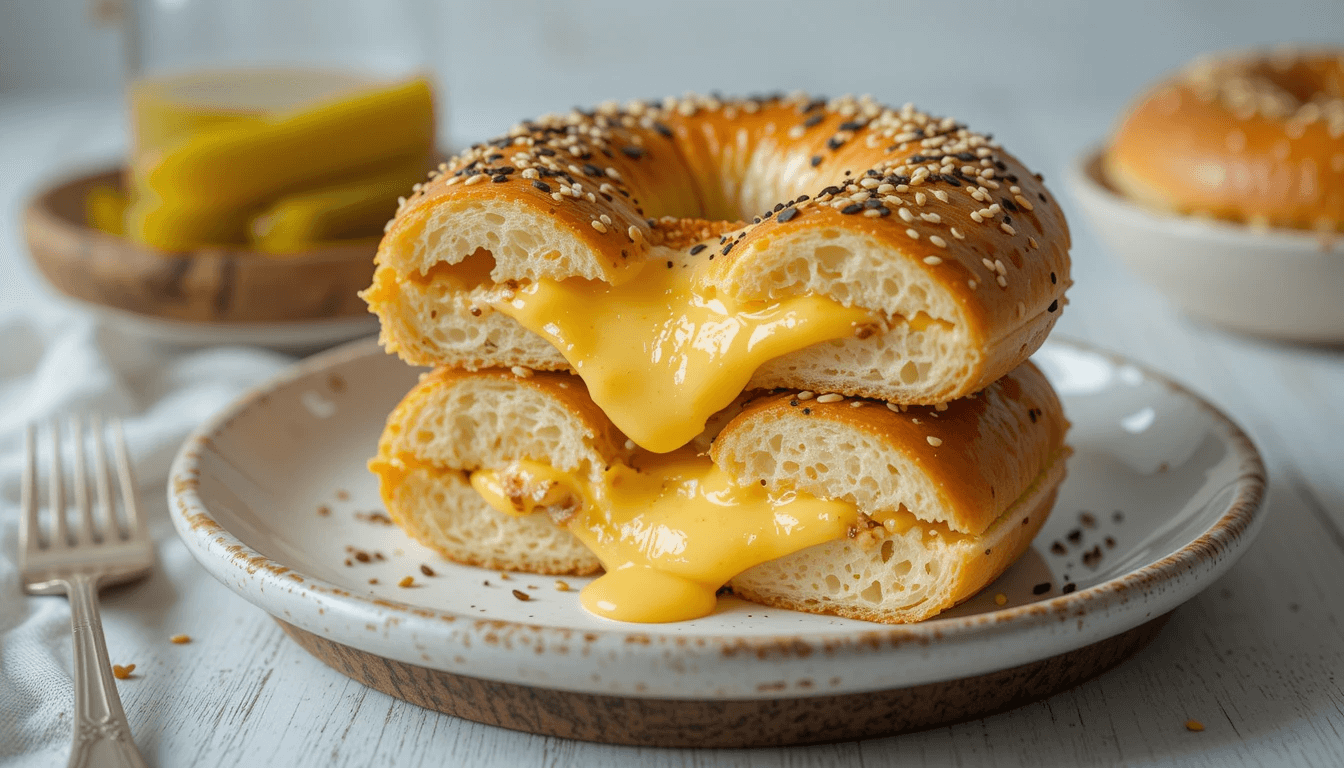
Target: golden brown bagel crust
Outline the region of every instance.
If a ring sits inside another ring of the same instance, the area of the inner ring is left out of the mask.
[[[457,156],[401,206],[379,248],[377,276],[365,298],[383,322],[382,342],[415,365],[564,367],[533,349],[516,360],[488,345],[448,351],[428,338],[444,314],[460,315],[482,287],[539,279],[586,278],[616,284],[635,278],[645,263],[663,263],[674,250],[702,265],[701,283],[744,299],[760,299],[812,292],[826,293],[846,305],[871,308],[895,325],[922,312],[953,327],[956,353],[966,360],[956,379],[910,401],[941,402],[978,390],[1026,359],[1055,324],[1069,283],[1069,234],[1061,211],[1038,178],[991,140],[947,118],[935,118],[908,106],[897,111],[854,97],[815,102],[800,96],[730,101],[693,97],[549,117],[521,124],[504,137]],[[827,263],[815,256],[823,238],[846,243],[850,254],[844,263]],[[779,373],[754,385],[809,385]],[[845,385],[847,391],[891,400],[895,393]],[[453,267],[481,251],[489,252],[483,267]],[[700,219],[751,220],[740,227]],[[431,307],[425,293],[446,297]],[[867,342],[882,345],[887,328]],[[472,314],[491,313],[477,304]]]
[[[815,398],[800,400],[793,391],[754,398],[718,435],[710,452],[716,463],[736,477],[771,482],[786,458],[764,435],[772,431],[803,434],[809,421],[829,421],[872,436],[881,448],[899,454],[901,461],[884,462],[890,466],[908,463],[931,481],[931,497],[906,505],[921,521],[946,523],[955,532],[980,535],[1020,497],[1063,452],[1068,423],[1057,395],[1040,370],[1028,361],[976,395],[939,406],[909,406],[895,411],[884,403],[849,399],[821,403]],[[796,489],[824,498],[829,496],[826,486],[800,478],[790,482]],[[873,504],[865,499],[854,499],[863,513],[872,510]]]
[[[1164,211],[1204,215],[1259,225],[1335,231],[1344,230],[1344,48],[1335,50],[1252,52],[1201,60],[1149,89],[1124,117],[1103,158],[1105,177],[1117,190],[1139,202]]]

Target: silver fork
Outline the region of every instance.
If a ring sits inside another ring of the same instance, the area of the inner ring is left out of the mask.
[[[98,586],[128,581],[145,575],[153,565],[154,553],[143,516],[137,506],[132,470],[119,420],[111,420],[112,446],[126,520],[117,519],[101,418],[92,415],[87,437],[92,446],[97,518],[90,502],[90,487],[84,447],[87,435],[78,416],[69,419],[73,438],[73,523],[68,520],[61,446],[61,424],[54,418],[51,427],[51,465],[49,475],[49,525],[44,528],[39,520],[36,431],[30,424],[26,436],[26,464],[21,486],[20,567],[26,592],[37,595],[66,594],[70,600],[73,636],[75,704],[73,746],[68,765],[72,768],[90,766],[122,766],[142,768],[146,765],[134,744],[116,688],[108,656],[97,601]]]

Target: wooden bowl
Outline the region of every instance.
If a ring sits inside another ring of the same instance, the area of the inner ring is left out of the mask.
[[[89,226],[84,205],[90,191],[99,186],[121,187],[122,170],[110,169],[57,183],[33,196],[24,212],[24,232],[34,264],[58,292],[128,323],[147,334],[182,343],[253,343],[283,347],[321,346],[375,332],[377,323],[356,293],[370,284],[377,238],[343,242],[280,258],[241,247],[210,247],[188,252],[163,252]]]

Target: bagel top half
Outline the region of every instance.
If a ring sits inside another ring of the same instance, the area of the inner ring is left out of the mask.
[[[953,120],[849,97],[826,101],[796,96],[728,101],[698,97],[598,107],[521,123],[500,139],[474,147],[449,162],[402,204],[379,247],[374,285],[363,294],[382,323],[382,342],[413,364],[476,368],[521,366],[549,371],[575,367],[535,328],[525,328],[501,309],[517,292],[539,282],[607,286],[616,291],[678,275],[688,293],[755,307],[812,295],[855,312],[853,322],[757,365],[749,386],[810,388],[903,403],[942,403],[979,390],[1020,364],[1041,344],[1061,312],[1069,277],[1069,233],[1061,210],[1038,177],[995,142]]]

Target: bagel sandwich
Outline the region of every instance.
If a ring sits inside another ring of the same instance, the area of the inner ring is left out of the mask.
[[[703,433],[679,450],[657,454],[635,445],[595,405],[580,377],[558,371],[521,375],[505,370],[438,369],[425,375],[390,415],[370,467],[377,476],[387,511],[412,537],[454,561],[500,570],[599,576],[582,590],[583,607],[609,619],[643,622],[683,621],[712,613],[719,588],[770,606],[886,623],[919,622],[967,599],[992,581],[1024,552],[1049,513],[1065,471],[1067,423],[1056,395],[1041,372],[1028,361],[972,396],[938,406],[899,406],[869,399],[780,389],[747,391],[711,418]]]
[[[818,100],[792,96],[737,100],[690,97],[542,117],[456,156],[400,206],[379,247],[373,285],[362,294],[380,321],[383,346],[415,365],[577,372],[602,410],[635,444],[655,452],[673,452],[702,431],[708,419],[747,389],[790,387],[907,404],[939,404],[979,391],[1023,362],[1041,344],[1060,315],[1070,282],[1069,233],[1062,212],[1039,178],[989,137],[912,108],[888,109],[865,98]],[[655,419],[647,412],[650,399],[661,404]]]

